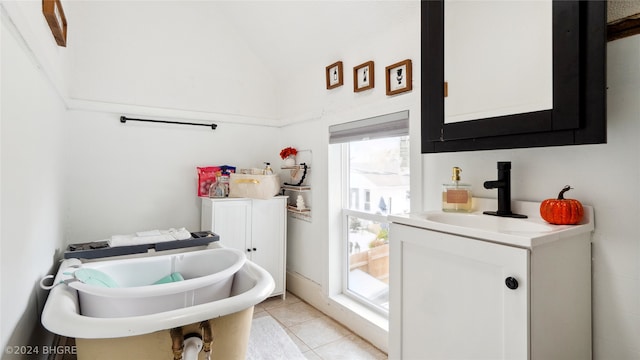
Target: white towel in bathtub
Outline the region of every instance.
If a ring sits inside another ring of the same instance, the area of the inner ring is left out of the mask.
[[[110,247],[138,245],[157,243],[179,240],[183,240],[191,238],[190,232],[184,228],[176,229],[172,228],[168,230],[154,230],[138,232],[134,234],[122,235],[113,235],[108,241]]]

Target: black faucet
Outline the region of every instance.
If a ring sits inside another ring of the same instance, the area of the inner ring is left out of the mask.
[[[511,182],[510,178],[511,162],[497,162],[498,174],[498,179],[494,181],[485,181],[483,186],[487,189],[498,189],[498,211],[483,211],[484,214],[496,216],[518,218],[527,218],[527,215],[516,214],[511,212]]]

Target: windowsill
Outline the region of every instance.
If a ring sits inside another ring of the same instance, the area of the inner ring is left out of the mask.
[[[341,294],[330,296],[329,299],[346,309],[352,312],[354,315],[359,317],[382,330],[388,333],[389,327],[389,322],[388,318],[377,312],[367,307],[345,295]]]

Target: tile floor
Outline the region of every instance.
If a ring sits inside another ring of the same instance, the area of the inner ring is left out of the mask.
[[[346,328],[291,293],[288,293],[283,301],[281,296],[270,298],[254,307],[254,318],[269,315],[278,321],[286,332],[308,360],[338,360],[342,359],[349,360],[372,360],[387,359],[387,355],[353,333]]]

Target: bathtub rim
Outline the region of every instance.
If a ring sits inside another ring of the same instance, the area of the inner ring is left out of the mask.
[[[244,265],[234,276],[250,277],[255,283],[250,289],[239,294],[223,299],[199,305],[147,315],[115,318],[99,318],[80,315],[77,290],[63,284],[52,289],[43,309],[41,321],[44,327],[51,332],[63,336],[88,339],[113,338],[141,335],[178,327],[234,313],[253,306],[261,302],[269,296],[275,287],[275,282],[268,272],[253,262],[247,259]],[[65,265],[66,259],[61,266]]]

